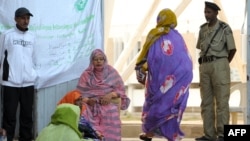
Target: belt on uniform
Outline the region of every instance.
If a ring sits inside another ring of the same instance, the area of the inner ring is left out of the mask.
[[[225,57],[221,57],[211,56],[203,56],[198,59],[199,64],[211,62],[222,58],[226,58]]]

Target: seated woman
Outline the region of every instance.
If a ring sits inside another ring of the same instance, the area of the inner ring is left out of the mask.
[[[103,135],[106,141],[121,141],[121,126],[120,113],[120,109],[124,110],[127,109],[130,103],[130,99],[126,95],[124,83],[121,77],[117,71],[110,65],[108,63],[106,56],[103,51],[99,49],[95,49],[91,54],[90,58],[90,62],[88,68],[84,70],[80,77],[77,87],[84,99],[86,99],[86,109],[84,113],[84,117],[90,122],[97,131]]]
[[[36,139],[36,141],[94,141],[91,139],[92,140],[83,139],[82,136],[81,132],[78,129],[78,124],[80,117],[80,110],[79,106],[78,106],[71,104],[64,103],[57,106],[55,111],[51,117],[51,121],[48,126],[43,129],[42,130],[39,134]]]
[[[83,133],[83,137],[86,139],[90,138],[93,139],[101,139],[102,136],[97,133],[96,130],[94,130],[92,126],[84,117],[82,113],[85,109],[86,111],[86,107],[83,103],[83,100],[81,95],[79,91],[77,90],[71,90],[73,91],[69,91],[58,103],[58,105],[60,104],[67,103],[76,105],[80,107],[81,111],[79,123],[79,127],[78,127],[80,131],[81,132]]]

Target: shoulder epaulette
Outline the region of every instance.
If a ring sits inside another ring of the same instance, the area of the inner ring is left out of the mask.
[[[227,28],[228,26],[228,24],[222,21],[219,21],[219,22],[223,29]]]
[[[219,22],[221,23],[219,23],[224,31],[226,35],[231,34],[233,33],[231,28],[230,27],[226,22],[220,21]]]
[[[208,24],[206,23],[205,23],[201,25],[200,28],[204,27],[204,26]]]

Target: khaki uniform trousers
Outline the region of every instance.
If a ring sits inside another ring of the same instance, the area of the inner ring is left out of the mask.
[[[201,114],[203,121],[203,127],[205,136],[209,138],[209,139],[213,139],[217,137],[218,136],[224,136],[224,126],[225,124],[229,124],[229,120],[230,116],[229,109],[230,86],[230,68],[229,63],[227,58],[222,58],[208,63],[203,63],[199,66],[200,76],[200,85],[201,101],[202,99],[201,106]]]

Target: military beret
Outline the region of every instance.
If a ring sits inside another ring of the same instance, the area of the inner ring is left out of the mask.
[[[217,11],[220,10],[221,10],[218,5],[214,4],[216,3],[208,2],[206,0],[205,5],[205,6],[212,9]]]

